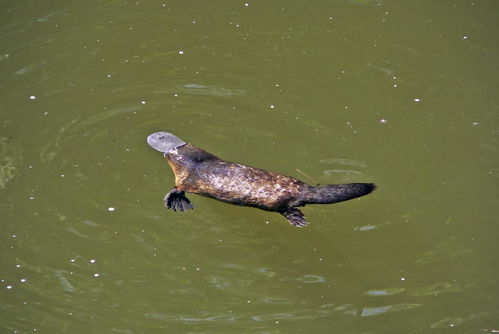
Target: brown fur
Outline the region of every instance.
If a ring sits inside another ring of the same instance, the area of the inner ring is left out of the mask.
[[[300,201],[297,201],[297,195],[310,190],[311,186],[290,177],[256,168],[225,161],[190,144],[187,144],[174,150],[166,155],[167,161],[174,171],[177,189],[184,191],[218,199],[232,204],[250,206],[270,211],[280,211],[286,208],[300,205]]]
[[[289,220],[291,224],[301,227],[307,224],[303,215],[296,207],[303,206],[307,204],[327,204],[343,201],[368,194],[375,189],[375,185],[368,183],[358,183],[335,185],[328,185],[321,187],[313,187],[294,178],[261,169],[225,161],[205,151],[190,144],[186,144],[167,152],[165,156],[175,175],[175,188],[165,198],[165,203],[168,208],[172,208],[176,211],[183,211],[193,208],[189,200],[184,196],[184,192],[193,193],[213,198],[236,205],[256,207],[264,210],[279,212]]]

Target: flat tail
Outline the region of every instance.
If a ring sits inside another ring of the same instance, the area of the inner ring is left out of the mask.
[[[373,183],[352,183],[348,184],[333,184],[319,187],[315,187],[313,191],[308,195],[306,200],[307,204],[330,204],[344,201],[360,197],[368,194],[372,192],[376,189],[376,185]]]

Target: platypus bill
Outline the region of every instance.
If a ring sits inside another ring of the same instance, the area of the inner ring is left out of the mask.
[[[164,198],[165,206],[176,211],[185,211],[194,208],[189,199],[185,196],[185,192],[197,194],[213,198],[236,205],[256,207],[263,210],[277,212],[286,217],[291,224],[298,227],[302,227],[308,224],[302,212],[296,208],[310,204],[331,204],[359,197],[371,193],[377,186],[372,183],[332,184],[318,187],[311,186],[294,178],[256,168],[225,161],[201,149],[183,141],[171,133],[163,132],[156,132],[147,137],[147,143],[153,148],[164,153],[165,158],[175,174],[175,186]]]

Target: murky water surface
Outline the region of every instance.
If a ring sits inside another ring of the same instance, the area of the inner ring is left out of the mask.
[[[393,0],[277,1],[33,1],[5,0],[0,2],[0,222],[0,333],[448,333],[472,333],[499,328],[499,185],[499,3],[495,1],[397,1]],[[237,207],[193,195],[189,196],[197,209],[183,214],[164,209],[161,199],[173,187],[174,177],[160,154],[146,146],[146,135],[163,129],[226,159],[283,173],[311,183],[377,182],[379,189],[371,196],[335,205],[306,207],[304,211],[312,225],[304,229],[293,228],[278,214]]]

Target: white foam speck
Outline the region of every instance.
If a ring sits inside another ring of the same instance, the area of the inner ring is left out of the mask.
[[[419,98],[414,98],[414,101],[417,102],[421,102],[421,99]]]
[[[35,100],[37,97],[33,95],[32,95],[30,96],[29,97],[30,100]]]
[[[115,210],[115,208],[113,207],[109,207],[108,210],[110,212],[114,212]]]

